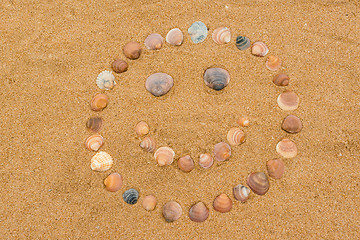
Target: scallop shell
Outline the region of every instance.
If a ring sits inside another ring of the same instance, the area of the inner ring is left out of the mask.
[[[233,188],[233,194],[235,199],[242,202],[246,202],[249,197],[250,191],[251,190],[247,187],[240,184]]]
[[[113,160],[111,156],[107,153],[102,151],[100,151],[93,156],[91,160],[91,169],[95,171],[105,171],[109,170],[112,166],[113,164]]]
[[[152,152],[154,151],[156,147],[156,143],[154,139],[150,137],[145,137],[140,143],[140,147],[144,150],[148,152]]]
[[[273,81],[274,84],[278,86],[287,86],[289,83],[289,76],[287,74],[281,73],[274,76]]]
[[[267,68],[271,71],[277,71],[281,66],[281,59],[279,57],[271,55],[272,56],[269,56],[265,64]]]
[[[258,41],[259,42],[255,42],[252,47],[252,54],[256,56],[262,57],[266,55],[267,54],[269,50],[267,46],[266,47],[265,43]]]
[[[231,154],[231,148],[228,144],[224,142],[219,142],[221,143],[217,143],[214,147],[214,155],[216,160],[219,161],[224,161],[230,158]]]
[[[200,21],[196,21],[198,22],[193,23],[188,30],[188,32],[192,41],[195,43],[199,43],[203,42],[206,38],[208,33],[208,30],[205,24]]]
[[[96,80],[96,83],[99,88],[105,90],[109,90],[113,88],[116,84],[114,75],[109,71],[105,70],[106,71],[101,72],[98,76]]]
[[[209,210],[203,202],[198,202],[191,207],[189,211],[189,217],[192,221],[199,222],[203,222],[208,218],[209,214]]]
[[[161,147],[155,152],[154,157],[160,166],[170,165],[173,161],[175,156],[175,153],[171,148],[167,147]]]
[[[246,117],[240,117],[238,120],[238,124],[243,127],[248,127],[249,125],[249,119]]]
[[[300,119],[297,116],[293,115],[288,115],[283,121],[282,126],[281,126],[283,130],[289,133],[297,133],[301,131],[302,127],[302,123]]]
[[[235,146],[239,145],[245,142],[245,134],[241,129],[234,127],[229,130],[227,135],[227,139],[230,145]]]
[[[174,28],[169,31],[166,37],[166,41],[170,44],[172,45],[179,46],[182,44],[183,40],[183,35],[182,31],[178,28]]]
[[[100,135],[93,135],[91,136],[90,136],[86,139],[85,144],[86,148],[93,151],[98,151],[104,143],[104,140],[102,136]]]
[[[140,57],[142,49],[141,50],[141,46],[138,42],[132,41],[133,42],[128,42],[123,48],[123,52],[126,57],[133,60],[136,59],[138,59]]]
[[[231,38],[231,34],[230,29],[229,29],[226,27],[219,27],[213,31],[212,37],[215,42],[215,43],[220,44],[225,44],[230,42]]]
[[[299,98],[296,94],[295,92],[291,91],[288,90],[280,94],[277,99],[278,106],[283,110],[288,111],[294,110],[298,108],[299,104]]]
[[[238,49],[243,51],[249,48],[250,46],[250,42],[249,38],[241,36],[238,36],[236,39],[236,46]]]
[[[148,91],[155,96],[160,96],[164,95],[169,92],[171,88],[172,88],[174,83],[173,78],[169,75],[165,73],[156,73],[149,76],[146,81],[145,86]]]
[[[127,190],[122,194],[124,195],[122,195],[125,202],[132,205],[132,204],[136,204],[138,200],[139,196],[139,194],[137,190],[132,188]]]
[[[156,196],[155,198],[153,195],[149,195],[147,196],[143,199],[142,205],[145,210],[150,211],[154,210],[156,206],[157,202]]]
[[[250,187],[253,192],[259,195],[264,195],[268,190],[270,186],[267,176],[262,172],[256,172],[250,174],[247,179],[247,185]]]
[[[111,192],[115,192],[122,188],[123,181],[122,176],[118,173],[112,173],[104,180],[104,184],[107,190]]]
[[[276,150],[279,154],[285,158],[292,158],[296,157],[298,151],[295,143],[290,140],[291,139],[283,138],[276,146]]]
[[[149,127],[147,123],[143,121],[139,121],[141,122],[138,122],[135,128],[135,131],[137,135],[141,137],[149,133]]]
[[[275,179],[280,179],[283,175],[285,170],[285,166],[282,160],[280,159],[272,159],[267,162],[267,168],[269,176]]]
[[[177,220],[181,217],[182,213],[182,209],[179,203],[178,203],[174,201],[168,201],[163,207],[163,215],[166,221],[168,222],[172,222]]]
[[[90,118],[89,118],[86,124],[86,126],[89,130],[94,132],[98,132],[102,129],[103,125],[103,121],[101,117],[92,117]]]
[[[147,49],[152,50],[157,50],[161,48],[164,42],[164,41],[163,37],[160,34],[154,33],[152,34],[151,34],[145,39],[144,44],[145,45]]]
[[[217,197],[215,199],[213,203],[213,206],[215,210],[222,213],[229,212],[232,208],[232,201],[225,193],[221,194]]]
[[[125,61],[121,59],[119,59],[115,60],[112,64],[112,68],[115,73],[119,73],[126,72],[128,69],[128,65]]]
[[[213,164],[213,159],[211,155],[206,153],[207,154],[202,154],[200,155],[199,164],[202,168],[210,168]]]
[[[194,168],[194,162],[192,158],[188,155],[185,156],[180,158],[177,163],[178,163],[178,167],[183,171],[185,172],[189,172],[193,170]]]
[[[218,90],[222,90],[223,88],[227,86],[230,80],[230,76],[228,72],[224,69],[220,68],[208,68],[205,72],[203,77],[206,85],[211,88],[218,91]]]
[[[92,100],[91,100],[90,104],[90,108],[94,111],[100,111],[104,109],[107,105],[109,101],[109,98],[104,94],[96,94]]]

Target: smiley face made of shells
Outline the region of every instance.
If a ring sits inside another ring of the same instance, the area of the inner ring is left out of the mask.
[[[248,117],[242,116],[237,119],[238,127],[231,127],[226,136],[227,142],[220,142],[214,145],[213,153],[201,153],[198,163],[201,168],[208,169],[212,167],[215,161],[228,161],[231,157],[231,147],[237,147],[246,141],[246,134],[243,129],[250,126],[250,121]],[[91,169],[95,171],[108,171],[114,163],[113,158],[107,153],[100,150],[105,141],[99,133],[103,129],[104,120],[99,117],[90,117],[85,125],[92,134],[85,139],[85,146],[88,150],[97,152],[91,159]],[[139,146],[146,152],[152,153],[155,160],[159,166],[164,167],[171,165],[176,157],[174,150],[167,146],[157,146],[156,141],[150,134],[150,126],[144,121],[139,121],[135,127],[135,132],[139,139]],[[240,183],[232,188],[233,198],[240,203],[244,203],[248,200],[251,191],[258,195],[265,195],[270,187],[268,176],[263,172],[251,172],[246,179],[247,186]],[[156,99],[168,93],[174,85],[173,77],[165,73],[155,73],[148,76],[145,82],[145,87]],[[223,68],[213,67],[205,70],[203,76],[204,84],[215,91],[220,91],[230,84],[230,73]],[[251,45],[249,38],[244,36],[237,36],[235,43],[236,48],[243,52],[251,47],[251,54],[257,57],[265,57],[270,50],[264,42],[256,41]],[[277,98],[278,107],[285,111],[292,111],[298,108],[300,100],[296,93],[290,90],[285,90]],[[284,138],[274,147],[281,158],[292,158],[296,157],[298,150],[295,143],[288,138]],[[188,214],[190,219],[195,222],[204,222],[210,215],[209,208],[204,202],[200,201],[191,206]],[[204,23],[199,21],[192,24],[188,29],[188,33],[193,43],[197,44],[203,42],[206,38],[209,30]],[[163,205],[162,213],[167,222],[177,221],[181,216],[183,211],[179,203],[171,200]],[[231,211],[234,202],[226,193],[220,193],[214,200],[212,204],[214,210],[223,213]],[[266,165],[269,176],[275,179],[280,179],[285,173],[285,163],[279,158],[267,161]],[[283,121],[281,127],[286,133],[295,134],[301,132],[302,124],[300,118],[294,115],[288,115]],[[97,75],[96,84],[102,90],[110,90],[116,85],[115,76],[111,71],[106,70]],[[118,173],[111,173],[104,180],[105,189],[112,193],[121,189],[123,184],[123,176]],[[140,43],[132,41],[123,46],[123,53],[126,58],[134,60],[139,58],[143,50]],[[226,27],[220,27],[213,30],[212,38],[216,44],[228,44],[231,40],[231,30]],[[161,49],[164,45],[164,39],[160,34],[152,33],[144,40],[145,48],[151,51]],[[90,109],[96,112],[104,110],[110,101],[106,93],[98,93],[90,101]],[[168,44],[175,47],[183,44],[184,35],[178,27],[169,31],[165,39]],[[178,168],[186,173],[194,170],[196,161],[189,155],[179,156],[177,163]],[[132,205],[137,203],[139,196],[139,190],[131,188],[123,192],[123,198],[125,202]],[[271,71],[278,71],[281,67],[281,58],[271,55],[266,60],[265,67]],[[272,82],[278,87],[289,86],[289,76],[283,72],[273,76]],[[142,207],[148,211],[156,209],[157,201],[155,196],[149,195],[143,198]],[[116,59],[111,66],[114,73],[121,73],[128,70],[128,63],[121,59]]]

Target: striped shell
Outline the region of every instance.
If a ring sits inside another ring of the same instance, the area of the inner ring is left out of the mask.
[[[91,99],[90,106],[91,110],[96,111],[100,111],[104,109],[107,105],[109,101],[109,98],[104,94],[96,94],[92,100]]]
[[[170,165],[173,161],[175,156],[175,153],[171,148],[167,147],[161,147],[155,152],[154,157],[155,159],[159,165],[160,166]]]
[[[281,66],[281,59],[279,57],[271,55],[272,56],[269,56],[265,64],[268,70],[269,69],[271,71],[277,71]]]
[[[255,42],[252,47],[252,54],[256,56],[262,57],[266,55],[267,54],[269,50],[267,46],[266,47],[265,43],[258,41],[259,42]]]
[[[231,150],[230,146],[226,143],[222,142],[218,143],[214,146],[214,155],[216,160],[219,161],[224,161],[230,158],[231,154]]]
[[[174,201],[168,201],[163,207],[163,215],[166,221],[168,222],[172,222],[177,220],[181,217],[182,213],[182,208],[180,204]]]
[[[250,42],[249,38],[241,36],[238,36],[236,39],[236,46],[238,49],[243,51],[249,48],[250,46]]]
[[[224,69],[220,68],[208,68],[205,72],[203,77],[206,85],[211,88],[218,91],[219,90],[221,90],[227,86],[230,80],[230,76],[228,72]]]
[[[112,166],[113,164],[113,160],[111,156],[107,153],[102,151],[100,151],[93,156],[91,160],[91,169],[95,171],[105,171],[109,170]]]
[[[122,195],[125,202],[132,205],[132,204],[136,204],[138,200],[139,196],[139,194],[137,190],[132,188],[127,190],[122,194],[124,195]]]
[[[250,174],[247,179],[247,185],[250,187],[253,192],[259,195],[264,195],[268,190],[270,186],[267,176],[262,172],[256,172]]]
[[[219,27],[213,31],[212,37],[215,42],[215,43],[220,44],[225,44],[230,42],[231,38],[231,34],[230,29],[229,29],[226,27]]]
[[[183,35],[182,31],[178,28],[174,28],[169,31],[166,37],[166,41],[170,44],[176,46],[180,46],[182,44],[183,40]]]
[[[115,192],[122,188],[123,181],[122,176],[118,173],[112,173],[104,180],[104,184],[107,190],[111,192]]]
[[[86,139],[85,144],[86,148],[93,151],[98,151],[104,143],[104,140],[102,136],[100,135],[93,135],[91,136],[90,136]]]
[[[101,117],[93,117],[89,118],[86,124],[86,126],[90,131],[95,132],[99,132],[103,127],[103,121]]]
[[[155,96],[160,96],[164,95],[170,91],[174,84],[174,82],[173,78],[169,75],[165,73],[156,73],[149,76],[146,81],[145,86],[148,91]]]
[[[234,127],[230,129],[227,135],[227,139],[230,145],[234,146],[239,145],[245,142],[245,134],[241,129]]]
[[[156,147],[156,143],[154,139],[151,137],[145,137],[140,143],[140,147],[145,151],[149,152],[153,152],[154,151]]]
[[[120,73],[124,72],[128,70],[128,65],[125,61],[121,59],[119,59],[115,60],[112,64],[112,68],[115,73]]]
[[[233,188],[233,194],[235,199],[239,201],[244,202],[249,198],[250,190],[249,188],[240,184]]]
[[[202,154],[200,155],[199,164],[202,168],[210,168],[213,164],[213,159],[211,155],[207,153],[206,154]]]
[[[116,84],[114,75],[109,71],[105,70],[106,71],[101,72],[98,76],[96,80],[96,83],[99,88],[105,90],[109,90],[113,88]]]
[[[193,23],[188,30],[188,32],[192,41],[195,43],[199,43],[203,42],[206,38],[208,33],[208,30],[205,24],[200,21],[196,21],[198,22]]]
[[[224,194],[222,194],[215,198],[214,203],[213,201],[213,206],[216,211],[223,213],[228,212],[232,209],[232,205],[233,205],[232,201],[227,195],[223,193]]]
[[[139,121],[135,127],[135,131],[138,136],[141,137],[149,133],[149,125],[144,121],[140,121],[140,123]]]
[[[298,151],[295,143],[290,140],[291,139],[283,138],[276,146],[276,150],[282,157],[287,158],[292,158],[296,157]]]
[[[163,45],[164,41],[163,37],[160,34],[154,33],[152,34],[151,34],[145,39],[144,44],[145,45],[147,49],[152,50],[156,50],[160,49]]]
[[[203,222],[208,218],[209,214],[209,210],[203,202],[198,202],[191,207],[189,211],[189,217],[192,221],[199,222]]]
[[[299,105],[300,100],[298,96],[297,96],[295,92],[288,90],[279,95],[277,99],[278,106],[283,110],[287,111],[291,111],[297,109]]]

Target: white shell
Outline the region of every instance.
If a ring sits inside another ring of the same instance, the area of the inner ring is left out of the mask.
[[[105,90],[109,90],[113,88],[116,84],[114,75],[109,71],[105,70],[106,71],[101,72],[98,76],[96,80],[96,83],[99,88]]]
[[[175,155],[175,153],[171,148],[167,147],[161,147],[154,153],[154,157],[157,162],[158,162],[159,166],[162,166],[169,165],[173,162]]]
[[[91,162],[91,169],[95,171],[105,171],[109,170],[112,166],[113,164],[113,160],[111,156],[107,153],[102,151],[100,151],[92,157]]]

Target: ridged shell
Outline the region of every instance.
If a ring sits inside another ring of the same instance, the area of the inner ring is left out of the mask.
[[[279,95],[277,99],[278,106],[283,110],[288,111],[294,110],[298,108],[300,99],[299,98],[296,94],[295,92],[287,90]]]
[[[281,73],[274,76],[273,81],[274,84],[278,86],[287,86],[289,84],[289,80],[290,80],[288,75],[283,73]]]
[[[175,153],[171,148],[167,147],[161,147],[155,152],[154,157],[155,159],[159,165],[160,166],[170,165],[173,161],[175,156]]]
[[[144,150],[148,152],[153,152],[155,150],[156,146],[156,141],[151,137],[145,137],[140,143],[140,147]]]
[[[86,148],[93,151],[98,151],[104,143],[104,140],[102,136],[100,135],[93,135],[91,136],[90,136],[86,139],[85,144]]]
[[[227,139],[230,145],[235,146],[239,145],[245,142],[245,134],[241,129],[234,127],[229,130],[227,135]]]
[[[163,37],[160,34],[154,33],[152,34],[151,34],[145,39],[144,44],[145,45],[147,49],[152,50],[156,50],[160,49],[163,45],[164,41]]]
[[[166,41],[170,44],[176,46],[180,46],[182,44],[183,40],[183,35],[182,31],[178,28],[174,28],[169,31],[166,37]]]
[[[136,59],[138,59],[140,56],[142,51],[141,46],[138,42],[132,41],[133,42],[128,42],[123,48],[123,52],[126,57],[133,60]]]
[[[99,88],[105,90],[109,90],[113,88],[116,84],[114,75],[109,71],[105,70],[106,71],[101,72],[98,76],[96,80],[96,83]]]
[[[243,51],[249,48],[250,46],[250,42],[249,38],[241,36],[238,36],[236,39],[236,46],[239,50]]]
[[[103,125],[103,121],[101,117],[92,117],[90,118],[89,118],[86,124],[86,126],[89,130],[94,132],[98,132],[102,129]]]
[[[198,202],[191,207],[189,211],[189,217],[192,221],[199,222],[203,222],[208,218],[209,214],[209,210],[203,202]]]
[[[218,90],[222,90],[223,88],[227,86],[230,80],[230,76],[228,72],[224,69],[220,68],[208,68],[205,72],[203,77],[206,85],[211,88],[218,91]]]
[[[215,42],[215,43],[220,44],[225,44],[230,42],[231,38],[231,34],[230,29],[229,29],[226,27],[219,27],[213,31],[212,37]]]
[[[253,192],[259,195],[264,195],[268,190],[270,186],[267,176],[262,172],[256,172],[250,174],[247,179],[247,185],[250,187]]]
[[[196,21],[198,22],[193,23],[188,30],[188,32],[192,41],[195,43],[199,43],[203,42],[206,38],[208,33],[208,30],[205,24],[200,21]]]
[[[243,127],[248,127],[250,122],[248,121],[250,120],[246,117],[240,117],[238,120],[238,124]]]
[[[112,167],[113,163],[113,159],[108,153],[101,151],[100,151],[93,156],[91,160],[91,169],[95,171],[106,171],[110,169]]]
[[[280,179],[283,175],[285,170],[285,166],[282,160],[280,159],[272,159],[267,162],[267,168],[269,176],[275,179]]]
[[[155,198],[153,195],[149,195],[147,196],[143,199],[142,205],[145,210],[150,211],[154,210],[156,206],[157,202],[156,196]]]
[[[112,173],[104,180],[104,184],[107,190],[111,192],[115,192],[122,188],[123,181],[122,176],[118,173]]]
[[[252,47],[252,54],[256,56],[262,57],[266,55],[267,54],[269,50],[265,43],[258,41],[259,42],[255,42]]]
[[[285,158],[292,158],[296,157],[298,151],[295,143],[290,140],[291,139],[283,138],[276,146],[276,150],[279,154]]]
[[[128,65],[125,61],[121,59],[119,59],[115,60],[112,64],[112,68],[115,73],[119,73],[126,72],[128,69]]]
[[[231,148],[228,144],[224,142],[219,142],[221,143],[217,143],[214,147],[214,155],[216,160],[219,161],[224,161],[230,158],[231,154]]]
[[[250,191],[251,190],[247,187],[240,184],[233,188],[233,194],[235,199],[242,202],[246,202],[249,197]]]
[[[271,71],[278,71],[276,70],[280,69],[281,65],[281,59],[279,57],[271,55],[272,56],[269,56],[265,64],[268,70],[269,69]]]
[[[122,195],[125,202],[132,205],[132,204],[136,204],[138,200],[139,196],[139,194],[137,190],[132,188],[127,190],[122,194],[124,195]]]
[[[195,166],[194,167],[194,162],[192,158],[188,155],[185,156],[180,158],[179,158],[177,162],[178,164],[178,166],[181,170],[185,172],[189,172],[193,170]]]
[[[173,78],[169,75],[165,73],[156,73],[149,76],[146,81],[145,86],[148,91],[155,96],[160,96],[164,95],[169,92],[171,88],[172,88],[174,83]]]
[[[281,126],[283,130],[289,133],[297,133],[301,131],[302,127],[302,123],[300,119],[297,116],[293,115],[288,115],[283,121],[282,126]]]
[[[149,133],[149,126],[146,122],[142,121],[140,121],[140,123],[139,121],[135,127],[135,131],[137,135],[141,137]]]
[[[215,210],[222,213],[229,212],[232,208],[232,201],[225,193],[221,194],[217,197],[215,199],[213,203],[213,206]]]
[[[109,98],[104,94],[96,94],[93,98],[90,103],[90,108],[94,111],[100,111],[104,109],[107,105],[109,101]]]
[[[207,154],[202,154],[200,155],[199,164],[202,168],[210,168],[213,164],[213,159],[211,155],[206,153]]]
[[[179,203],[178,203],[174,201],[168,201],[163,207],[163,215],[166,221],[168,222],[172,222],[177,220],[181,217],[182,213],[182,209]]]

